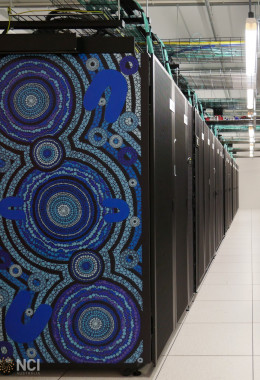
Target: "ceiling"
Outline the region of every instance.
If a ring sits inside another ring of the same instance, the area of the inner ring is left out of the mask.
[[[172,60],[179,64],[179,71],[193,88],[200,99],[214,99],[220,102],[239,104],[236,108],[226,109],[224,115],[228,117],[246,115],[246,84],[244,49],[244,39],[245,21],[247,17],[249,7],[247,1],[239,0],[152,0],[139,1],[151,20],[153,30],[165,43]],[[24,7],[28,9],[51,6],[51,0],[0,0],[0,19],[7,19],[6,7],[10,5],[14,8]],[[215,50],[210,46],[207,51],[206,59],[202,59],[196,53],[197,45],[192,49],[182,46],[183,42],[196,44],[199,40],[208,46],[216,41],[220,42],[220,50],[222,57],[216,59]],[[260,8],[259,1],[252,1],[252,8],[257,19],[260,15]],[[180,56],[176,53],[178,46],[170,43],[176,44],[179,38],[180,44],[179,51],[183,52]],[[63,2],[77,3],[77,0],[59,0],[59,5]],[[260,97],[257,102],[257,112],[260,117]],[[240,42],[234,45],[232,41]],[[233,52],[237,54],[235,60]],[[229,55],[225,55],[228,49]],[[212,113],[208,108],[208,114]],[[260,142],[260,132],[258,133]],[[248,156],[248,152],[243,154]],[[256,147],[260,148],[259,143]]]

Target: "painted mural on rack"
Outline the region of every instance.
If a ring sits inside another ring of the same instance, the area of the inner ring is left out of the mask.
[[[0,276],[0,356],[18,359],[37,359],[49,363],[142,363],[143,343],[141,333],[141,325],[143,305],[142,250],[142,191],[140,183],[141,173],[141,81],[140,72],[141,58],[128,55],[8,55],[0,59]]]

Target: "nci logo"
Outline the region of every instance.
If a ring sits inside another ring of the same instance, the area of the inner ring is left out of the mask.
[[[4,358],[0,359],[0,375],[10,375],[14,373],[15,372],[17,372],[17,375],[39,375],[40,373],[40,359],[34,360],[35,359],[30,359],[16,360],[16,361],[12,358],[6,357],[8,358]]]

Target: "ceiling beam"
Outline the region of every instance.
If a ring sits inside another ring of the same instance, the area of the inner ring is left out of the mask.
[[[205,4],[204,0],[192,0],[184,1],[180,3],[180,0],[156,1],[151,0],[150,2],[149,0],[149,7],[168,6],[174,6],[179,5],[180,7],[185,6],[205,6]],[[248,1],[229,0],[229,1],[214,0],[211,2],[211,6],[248,6]],[[138,2],[142,5],[146,5],[146,1],[140,1]],[[252,1],[252,5],[257,5],[259,1]]]
[[[35,8],[44,6],[51,7],[53,6],[50,0],[1,0],[0,4],[0,8],[5,8],[11,5],[13,7],[27,8],[30,7]],[[179,5],[179,7],[186,6],[205,6],[204,0],[188,0],[181,2],[178,0],[164,0],[166,1],[151,0],[149,3],[149,7],[164,6],[175,6]],[[211,6],[248,6],[248,1],[228,0],[230,1],[216,0],[211,1]],[[146,0],[142,0],[144,1],[139,1],[140,4],[146,6]],[[68,6],[69,0],[64,0],[64,5]],[[252,5],[256,4],[257,5],[259,1],[252,1]],[[75,1],[71,0],[71,6],[75,5]]]

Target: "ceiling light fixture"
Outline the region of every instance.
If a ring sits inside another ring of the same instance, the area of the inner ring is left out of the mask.
[[[253,158],[254,156],[254,152],[252,151],[250,151],[250,157]]]
[[[255,133],[254,128],[253,126],[249,126],[248,131],[249,132],[249,136],[250,138],[254,138]]]
[[[246,74],[249,76],[253,76],[256,74],[257,46],[257,22],[254,16],[253,12],[249,12],[248,16],[249,16],[246,20],[245,36],[246,58]]]
[[[247,106],[248,110],[253,111],[255,110],[255,95],[256,83],[257,61],[257,44],[258,28],[258,24],[254,14],[251,9],[252,7],[251,0],[249,0],[249,9],[248,18],[246,19],[245,34],[246,63],[247,85]]]
[[[253,110],[255,106],[255,92],[254,90],[250,88],[251,89],[247,89],[247,107],[249,110]]]

